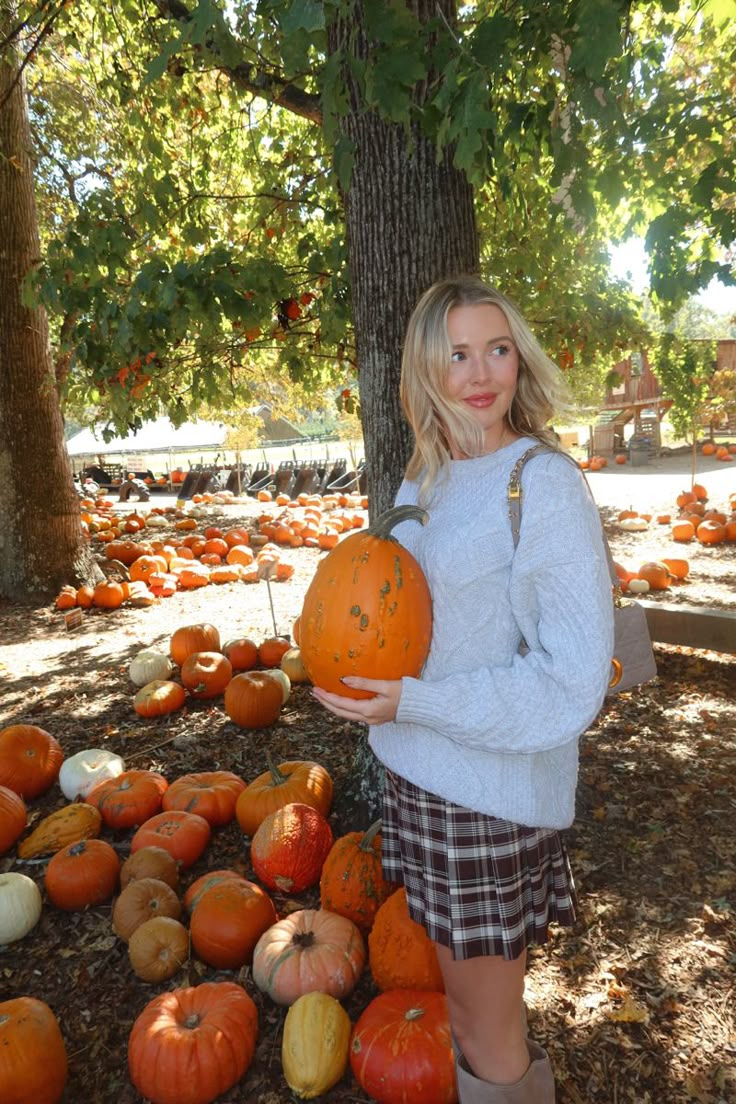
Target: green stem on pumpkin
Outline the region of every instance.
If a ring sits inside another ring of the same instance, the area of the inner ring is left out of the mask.
[[[366,531],[370,535],[382,540],[396,540],[391,534],[391,530],[402,521],[415,520],[425,526],[429,518],[427,511],[415,505],[404,505],[391,508],[380,515],[369,527]]]
[[[359,849],[364,852],[367,852],[371,850],[375,837],[381,829],[382,824],[382,820],[379,818],[367,829],[362,838],[359,845]]]
[[[273,761],[270,752],[267,752],[266,755],[268,768],[272,777],[272,782],[274,786],[280,785],[286,783],[291,776],[280,771]]]

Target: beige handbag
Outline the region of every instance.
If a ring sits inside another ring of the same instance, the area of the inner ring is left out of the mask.
[[[602,528],[603,541],[606,552],[612,585],[612,596],[614,611],[614,652],[611,660],[612,672],[607,694],[615,694],[651,680],[658,675],[644,608],[637,602],[623,595],[606,536]],[[528,449],[516,463],[511,473],[507,491],[509,511],[514,547],[518,545],[520,532],[522,491],[521,484],[521,475],[524,465],[536,454],[557,451],[546,445],[540,444]],[[577,467],[575,461],[565,453],[559,452],[567,459]],[[521,650],[527,650],[524,644]]]

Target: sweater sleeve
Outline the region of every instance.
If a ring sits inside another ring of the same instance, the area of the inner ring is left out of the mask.
[[[610,673],[610,661],[613,650],[613,611],[610,580],[598,512],[579,474],[566,461],[554,457],[553,479],[546,473],[553,465],[535,465],[534,477],[524,487],[521,535],[514,557],[509,588],[510,607],[529,652],[514,654],[506,665],[485,665],[480,655],[476,666],[433,681],[404,677],[396,721],[428,727],[468,747],[515,754],[533,753],[559,746],[579,736],[594,719],[602,703]]]

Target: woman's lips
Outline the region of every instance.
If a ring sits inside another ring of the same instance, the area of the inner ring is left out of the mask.
[[[468,397],[464,400],[466,404],[470,405],[476,408],[484,408],[493,404],[497,398],[496,394],[476,394]]]

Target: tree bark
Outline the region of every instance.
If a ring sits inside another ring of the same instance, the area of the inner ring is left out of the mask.
[[[439,278],[479,270],[479,243],[476,229],[472,188],[465,175],[452,166],[452,149],[446,149],[438,162],[436,147],[413,126],[410,131],[398,124],[387,122],[361,104],[359,88],[346,67],[345,78],[350,94],[351,111],[340,121],[343,133],[354,143],[355,157],[352,176],[345,200],[348,252],[370,508],[373,517],[391,505],[413,446],[411,435],[398,404],[402,344],[409,314],[423,291]],[[330,49],[351,49],[363,58],[371,48],[361,28],[362,4],[356,4],[347,20],[332,27]],[[455,0],[408,0],[408,5],[423,23],[440,8],[447,23],[455,23]],[[417,98],[421,100],[425,89],[418,89]]]
[[[73,486],[71,465],[63,442],[63,423],[58,399],[45,310],[23,304],[23,284],[39,260],[40,252],[25,85],[13,47],[7,45],[0,56],[0,518],[0,595],[17,599],[37,599],[55,593],[63,583],[82,583],[101,577],[82,530],[78,499]],[[0,0],[0,39],[13,27],[13,4]]]
[[[348,250],[370,512],[374,518],[392,504],[413,446],[411,431],[401,413],[399,394],[402,345],[409,316],[420,295],[438,278],[479,270],[479,248],[472,187],[463,173],[452,166],[452,149],[446,149],[438,162],[436,148],[418,130],[385,121],[362,105],[359,89],[346,66],[343,74],[349,91],[351,109],[341,122],[342,132],[352,141],[355,152],[353,171],[345,202]],[[365,727],[356,726],[356,753],[352,775],[354,781],[342,797],[338,811],[351,809],[356,824],[368,826],[379,813],[383,771],[368,746]],[[338,21],[330,30],[330,51],[350,49],[364,58],[370,48],[362,27],[362,3],[357,2],[344,22]],[[451,26],[456,20],[455,0],[406,0],[421,23],[440,13]],[[420,101],[426,90],[419,89],[416,96]]]

